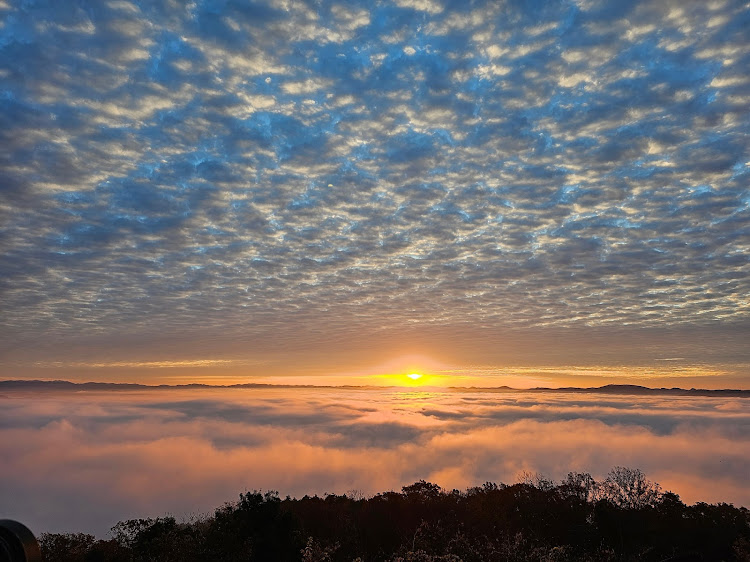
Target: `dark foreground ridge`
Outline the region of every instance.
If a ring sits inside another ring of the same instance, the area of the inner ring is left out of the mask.
[[[385,492],[365,499],[358,494],[281,499],[276,492],[249,492],[240,494],[238,501],[217,508],[212,516],[180,522],[172,516],[124,521],[113,526],[110,540],[98,540],[87,534],[41,534],[40,543],[46,562],[101,561],[142,562],[149,561],[214,561],[387,562],[594,561],[687,561],[750,560],[750,511],[727,504],[686,506],[675,493],[663,492],[639,470],[617,467],[600,483],[585,473],[571,473],[559,484],[534,475],[515,485],[487,483],[464,492],[443,490],[433,483],[419,481],[396,492]]]
[[[260,383],[247,383],[228,385],[213,385],[197,383],[176,385],[149,385],[134,383],[118,383],[90,382],[78,383],[62,380],[45,381],[41,380],[1,380],[0,391],[24,390],[29,391],[80,391],[194,389],[225,388],[227,389],[282,388],[385,389],[399,387],[343,385],[339,386],[319,385],[287,385]],[[738,397],[750,397],[750,390],[728,389],[711,389],[653,388],[636,385],[623,385],[612,384],[598,387],[567,387],[557,388],[539,387],[528,389],[518,389],[506,386],[494,387],[443,387],[448,390],[473,392],[531,392],[597,393],[633,395],[666,395],[689,396]]]

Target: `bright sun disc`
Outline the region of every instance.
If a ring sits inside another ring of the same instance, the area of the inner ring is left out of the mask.
[[[422,377],[422,375],[417,373],[412,373],[407,375],[408,377],[409,378],[416,381]]]

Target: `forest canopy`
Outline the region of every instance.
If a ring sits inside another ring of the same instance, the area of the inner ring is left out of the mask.
[[[618,560],[750,560],[750,510],[725,503],[685,505],[675,493],[663,490],[637,469],[616,467],[600,482],[587,473],[571,472],[559,483],[539,475],[525,474],[519,483],[508,485],[489,482],[463,491],[442,489],[438,485],[422,480],[402,488],[401,492],[387,491],[367,498],[358,493],[282,499],[276,491],[240,493],[238,500],[217,508],[212,515],[180,521],[171,516],[121,521],[112,528],[110,539],[104,540],[85,533],[41,534],[40,543],[46,562],[143,561],[192,561],[217,560],[328,562],[431,562]]]

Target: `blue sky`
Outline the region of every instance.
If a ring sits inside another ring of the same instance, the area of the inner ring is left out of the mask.
[[[539,361],[645,362],[677,358],[750,364],[746,346],[750,314],[750,8],[743,2],[448,1],[336,2],[0,1],[0,328],[6,375],[24,376],[36,367],[123,359],[235,362],[247,372],[290,371],[308,362],[342,370],[354,356],[371,362],[404,352],[438,355],[447,362],[490,364],[533,363],[535,350],[546,350]]]

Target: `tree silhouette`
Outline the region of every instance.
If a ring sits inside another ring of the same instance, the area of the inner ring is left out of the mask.
[[[369,562],[456,562],[523,561],[726,560],[750,560],[750,511],[727,504],[686,506],[674,492],[663,492],[638,469],[616,467],[599,483],[590,474],[571,472],[558,485],[545,478],[531,478],[513,485],[486,483],[463,492],[442,490],[438,485],[422,480],[402,488],[401,492],[384,492],[371,497],[336,495],[281,499],[276,492],[248,492],[216,509],[212,516],[182,523],[171,517],[123,521],[113,527],[111,540],[97,540],[88,534],[43,534],[39,540],[46,562],[240,561]]]
[[[659,485],[648,480],[641,470],[617,466],[610,471],[602,486],[603,498],[616,506],[628,509],[640,509],[655,505],[660,496],[661,490]]]

